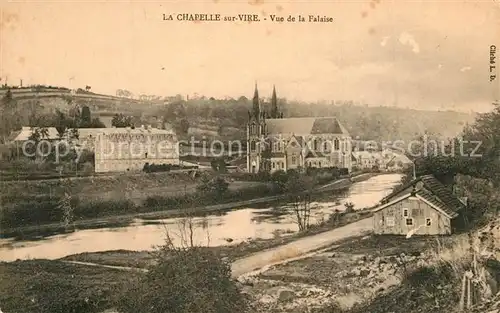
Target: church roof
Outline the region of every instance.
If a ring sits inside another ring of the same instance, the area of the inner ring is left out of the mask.
[[[303,135],[326,134],[337,134],[350,135],[335,117],[305,117],[303,118],[293,118],[271,119],[266,119],[267,130],[269,134],[292,134]]]

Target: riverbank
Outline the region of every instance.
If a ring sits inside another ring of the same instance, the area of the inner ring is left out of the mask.
[[[83,229],[90,229],[110,227],[121,227],[129,225],[137,219],[147,220],[162,219],[186,216],[187,208],[162,210],[159,207],[151,208],[152,212],[139,212],[124,214],[126,212],[119,212],[112,216],[105,216],[98,218],[91,218],[78,220],[69,225],[65,225],[59,222],[19,227],[4,228],[0,231],[0,235],[4,238],[19,238],[44,237],[56,234],[72,232]],[[203,216],[211,214],[217,214],[248,206],[254,206],[269,205],[286,199],[290,195],[284,194],[257,198],[235,202],[228,198],[226,203],[222,203],[192,208],[189,208],[189,212],[190,216]],[[364,181],[378,174],[366,173],[350,178],[342,178],[338,180],[316,188],[314,194],[319,195],[348,188],[354,182]],[[252,196],[248,194],[244,196]],[[182,205],[178,204],[178,207]]]
[[[267,239],[256,239],[243,242],[238,244],[205,248],[216,252],[220,256],[232,262],[251,255],[257,252],[266,250],[285,245],[306,237],[312,236],[327,232],[371,217],[371,208],[366,209],[348,213],[339,213],[337,218],[329,220],[317,225],[313,225],[305,231],[295,233],[277,234],[275,238]],[[59,260],[85,262],[106,265],[126,267],[145,268],[152,265],[153,257],[149,251],[113,250],[115,251],[107,251],[88,253],[82,253],[65,257]]]

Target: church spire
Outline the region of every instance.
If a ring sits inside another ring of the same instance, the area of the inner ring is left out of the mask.
[[[274,118],[278,118],[278,108],[276,92],[275,86],[273,84],[273,90],[271,102],[271,117]]]
[[[258,91],[257,82],[255,82],[255,89],[253,99],[253,113],[256,118],[259,118],[260,114],[260,104]]]

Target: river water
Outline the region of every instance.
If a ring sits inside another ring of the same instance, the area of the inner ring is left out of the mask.
[[[12,261],[18,259],[57,259],[68,255],[86,252],[93,252],[122,249],[129,250],[151,250],[156,246],[164,243],[167,234],[171,237],[175,245],[183,245],[186,241],[188,233],[183,225],[184,220],[176,218],[162,220],[148,221],[138,220],[126,227],[79,230],[69,234],[57,235],[34,241],[17,241],[13,239],[0,239],[0,261]],[[234,244],[257,238],[267,239],[280,234],[290,234],[298,230],[291,207],[285,205],[278,207],[258,208],[245,208],[232,211],[219,216],[215,215],[203,218],[196,218],[191,222],[195,225],[193,239],[196,244],[215,246]],[[354,209],[362,209],[375,205],[399,183],[402,176],[398,174],[386,174],[373,177],[365,181],[354,183],[345,192],[327,197],[312,203],[310,223],[316,223],[328,218],[329,214],[337,210],[342,211],[346,202],[354,203]]]

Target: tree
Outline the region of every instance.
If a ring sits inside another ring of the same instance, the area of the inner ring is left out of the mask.
[[[351,202],[346,202],[345,204],[344,202],[345,212],[346,213],[350,213],[354,212],[354,204]]]
[[[8,137],[12,131],[21,127],[17,101],[13,97],[10,87],[2,98],[0,102],[0,135],[3,142],[6,142]]]
[[[50,146],[40,144],[41,140],[48,138],[48,129],[44,127],[31,127],[31,134],[28,138],[29,141],[31,141],[32,145],[28,146],[29,153],[31,154],[33,159],[44,161],[44,157],[48,156],[51,148]]]
[[[87,106],[83,106],[82,108],[81,115],[81,119],[82,123],[91,123],[91,112],[89,107]]]
[[[280,170],[273,172],[271,175],[271,181],[277,186],[278,190],[282,192],[286,190],[286,185],[288,180],[288,176],[286,172],[282,170]]]
[[[229,184],[224,178],[220,177],[216,177],[212,179],[208,176],[203,176],[201,182],[197,187],[197,190],[203,195],[216,197],[214,198],[219,199],[228,191]]]
[[[124,297],[119,301],[118,306],[119,311],[125,313],[219,313],[248,312],[248,302],[235,283],[231,278],[231,269],[230,264],[224,261],[213,251],[201,247],[187,248],[175,248],[170,242],[155,252],[156,263],[143,278],[139,278],[125,293]]]
[[[287,192],[289,196],[289,200],[296,218],[296,222],[300,231],[305,231],[310,227],[311,201],[313,189],[315,185],[315,179],[312,177],[303,175],[295,171],[291,171],[287,172],[288,177],[285,186],[285,192]]]
[[[177,134],[181,135],[185,135],[189,133],[188,132],[190,126],[189,121],[185,118],[180,119],[178,123],[177,120],[174,124],[174,128]]]
[[[227,172],[226,165],[224,158],[218,158],[211,161],[211,166],[213,170],[220,173],[224,173]]]
[[[71,193],[71,182],[69,179],[65,180],[61,180],[61,186],[64,191],[64,193],[58,203],[57,207],[62,213],[63,219],[62,221],[66,228],[74,221],[74,212],[73,199]]]
[[[112,120],[112,126],[117,127],[133,127],[132,118],[131,116],[125,116],[125,115],[120,113],[115,115]]]

